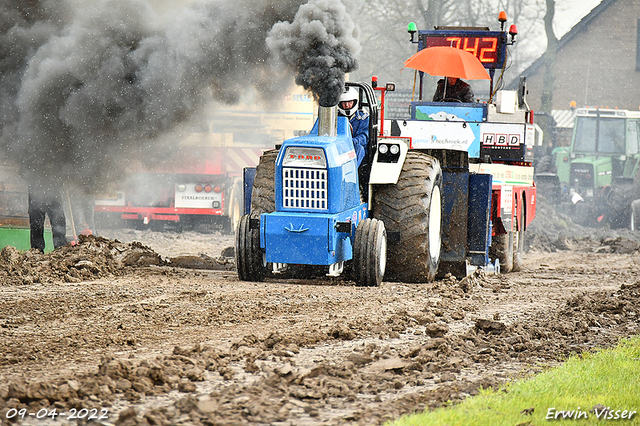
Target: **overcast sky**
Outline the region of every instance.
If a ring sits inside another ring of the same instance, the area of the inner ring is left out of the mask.
[[[559,39],[571,29],[576,24],[603,0],[556,0],[556,12],[554,26],[554,31]]]

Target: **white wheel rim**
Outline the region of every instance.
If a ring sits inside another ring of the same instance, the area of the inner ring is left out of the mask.
[[[380,256],[379,269],[379,273],[380,277],[383,277],[386,269],[386,259],[387,243],[386,238],[382,238],[380,251],[379,256]]]
[[[429,227],[428,231],[429,237],[429,254],[432,259],[439,259],[441,246],[441,201],[440,186],[434,186],[432,191],[429,212]]]
[[[237,229],[241,216],[240,208],[239,204],[235,203],[234,202],[232,217],[231,216],[232,225],[231,223],[232,229],[235,231]]]

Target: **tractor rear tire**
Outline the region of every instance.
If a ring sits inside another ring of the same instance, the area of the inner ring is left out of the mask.
[[[365,219],[359,223],[355,233],[354,244],[354,249],[353,270],[355,281],[358,286],[375,287],[379,286],[385,274],[387,249],[386,230],[383,222],[376,219]]]
[[[375,190],[373,198],[373,212],[375,217],[384,223],[388,235],[398,236],[389,241],[387,251],[386,279],[396,281],[417,283],[434,281],[440,261],[442,216],[442,173],[438,160],[422,152],[409,150],[399,178],[396,184],[381,185]]]
[[[236,265],[239,279],[243,281],[263,281],[266,274],[266,266],[263,261],[264,254],[260,247],[260,235],[259,230],[254,230],[250,229],[250,215],[244,215],[240,220],[236,236]]]
[[[513,263],[511,272],[519,272],[523,270],[524,261],[523,260],[525,231],[523,230],[514,233],[513,244]]]
[[[546,200],[550,205],[558,205],[562,199],[562,192],[560,182],[556,173],[539,173],[539,169],[535,168],[537,174],[533,177],[537,188],[537,196],[542,199]]]
[[[513,271],[514,259],[514,239],[513,232],[507,232],[507,233],[494,236],[490,247],[490,258],[493,260],[498,259],[499,261],[501,273],[507,273]]]
[[[592,203],[588,203],[583,201],[578,201],[573,207],[573,211],[574,213],[572,218],[573,222],[579,225],[586,227],[594,227],[599,225],[598,216]]]
[[[519,230],[513,233],[513,259],[512,272],[518,272],[523,270],[523,256],[525,249],[525,243],[524,204],[521,208],[520,214],[517,217],[517,221],[516,226]]]
[[[275,211],[275,165],[278,152],[277,148],[264,152],[260,158],[257,166],[253,184],[250,208],[250,217],[254,219],[259,219],[262,213],[271,213]],[[250,279],[253,281],[262,281],[265,276],[271,276],[270,264],[263,265],[262,260],[263,250],[259,248],[259,231],[256,229],[257,239],[257,247],[261,253],[260,266],[260,270],[258,273],[258,279]],[[238,267],[238,273],[240,277],[240,270]]]
[[[640,230],[640,200],[636,200],[631,203],[630,212],[630,231],[636,231]]]
[[[252,190],[251,205],[250,213],[252,218],[259,218],[261,213],[270,213],[275,211],[275,165],[278,152],[277,148],[266,152],[261,156],[257,167]]]

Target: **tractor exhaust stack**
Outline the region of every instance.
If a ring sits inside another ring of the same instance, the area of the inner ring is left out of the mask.
[[[337,136],[337,106],[327,107],[319,106],[318,117],[318,136],[326,136],[333,137]]]

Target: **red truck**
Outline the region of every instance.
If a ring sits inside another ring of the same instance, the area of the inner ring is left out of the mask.
[[[209,225],[227,232],[232,231],[242,212],[242,186],[241,174],[243,167],[255,164],[263,150],[258,148],[215,147],[195,146],[182,149],[169,164],[150,170],[142,168],[130,175],[122,189],[105,198],[97,199],[95,208],[98,219],[103,213],[114,215],[129,222],[136,227],[171,222],[179,226]]]

